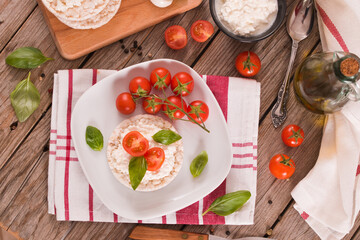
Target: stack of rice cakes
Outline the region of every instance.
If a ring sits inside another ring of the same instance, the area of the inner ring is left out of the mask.
[[[108,22],[114,17],[118,10],[121,4],[121,0],[42,0],[43,3],[51,13],[52,13],[62,22],[68,26],[75,29],[93,29],[98,28],[102,26]]]

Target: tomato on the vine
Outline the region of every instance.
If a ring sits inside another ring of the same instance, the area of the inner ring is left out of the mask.
[[[177,50],[181,49],[185,47],[187,43],[187,37],[186,30],[182,27],[178,25],[174,25],[169,27],[165,30],[165,40],[167,45],[171,48],[175,50]]]
[[[187,105],[184,100],[180,99],[182,98],[178,96],[169,96],[164,102],[163,106],[162,104],[162,109],[163,111],[170,119],[175,120],[183,118],[187,109]],[[174,106],[171,105],[173,104],[175,105],[179,108],[177,108]]]
[[[282,131],[282,132],[281,136],[283,141],[287,146],[294,147],[301,145],[304,139],[304,133],[303,129],[296,125],[287,125]]]
[[[186,96],[190,94],[193,90],[194,86],[194,81],[191,75],[185,72],[180,72],[176,74],[175,74],[172,79],[171,82],[171,89],[175,95],[177,95],[181,94],[182,96]]]
[[[150,75],[150,81],[152,86],[156,89],[161,90],[165,89],[170,85],[171,81],[171,75],[169,71],[167,69],[163,68],[157,68],[153,70]]]
[[[145,153],[144,157],[147,163],[147,170],[150,171],[155,171],[159,169],[162,165],[165,159],[165,153],[163,149],[158,147],[154,147],[150,149]]]
[[[116,100],[116,107],[119,112],[123,114],[130,114],[134,112],[136,108],[136,105],[133,99],[131,94],[127,92],[125,92],[120,94],[119,94]]]
[[[269,169],[273,176],[279,179],[287,179],[291,177],[295,171],[295,164],[293,160],[291,158],[284,154],[277,154],[271,158],[269,165]]]
[[[188,106],[187,111],[190,116],[197,122],[199,123],[203,123],[208,119],[209,113],[209,109],[206,103],[200,100],[198,100],[191,102]],[[191,119],[188,116],[189,120]]]
[[[136,131],[132,131],[128,133],[127,133],[124,138],[122,142],[122,145],[126,152],[135,157],[142,156],[148,151],[149,147],[149,143],[148,141],[140,132]]]
[[[132,79],[129,84],[129,89],[133,96],[136,97],[143,97],[149,94],[152,88],[149,80],[143,77],[136,77]]]
[[[162,103],[163,103],[161,99],[157,95],[153,95],[149,97],[146,97],[143,101],[143,108],[146,112],[150,114],[154,114],[158,113],[161,109]]]
[[[204,42],[214,33],[214,29],[212,24],[209,22],[205,20],[198,20],[192,24],[190,32],[193,39],[198,42]]]
[[[260,71],[261,67],[261,62],[259,58],[254,52],[249,51],[246,51],[242,52],[237,56],[235,65],[240,74],[245,77],[250,77],[254,76]]]

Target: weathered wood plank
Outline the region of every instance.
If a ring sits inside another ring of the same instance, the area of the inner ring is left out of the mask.
[[[36,6],[36,2],[32,0],[2,0],[0,7],[0,52],[16,32],[18,29],[25,21]]]

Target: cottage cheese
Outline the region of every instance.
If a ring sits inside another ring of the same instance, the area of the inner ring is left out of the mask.
[[[275,20],[277,13],[278,9],[277,0],[219,0],[218,11],[220,19],[221,19],[226,27],[235,34],[240,35],[248,36],[252,36],[257,35],[268,30]]]
[[[159,170],[155,171],[147,171],[139,186],[136,190],[143,191],[151,191],[159,189],[165,186],[175,178],[181,167],[183,160],[183,148],[182,139],[168,146],[157,143],[152,138],[153,135],[159,131],[165,129],[170,129],[176,133],[176,130],[171,123],[159,117],[151,115],[138,115],[120,123],[113,132],[108,143],[107,157],[110,168],[117,179],[127,187],[131,188],[128,167],[130,160],[132,156],[126,152],[122,146],[122,141],[126,134],[132,131],[139,131],[149,142],[149,148],[155,147],[159,147],[163,149],[165,153],[165,159],[163,164]]]

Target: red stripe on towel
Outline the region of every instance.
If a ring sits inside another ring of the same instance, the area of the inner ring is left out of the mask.
[[[252,153],[249,153],[245,154],[233,154],[233,158],[250,158],[248,157],[253,158],[254,157]]]
[[[199,202],[196,202],[191,205],[176,212],[176,223],[179,224],[199,224],[199,219],[198,215],[199,207]]]
[[[93,190],[91,186],[89,184],[89,221],[93,222],[94,221],[93,214]]]
[[[245,143],[232,143],[232,146],[235,147],[244,147],[253,146],[253,143],[252,142],[249,142]]]
[[[118,223],[118,215],[114,213],[113,214],[114,218],[114,222],[117,223]]]
[[[306,219],[310,216],[304,211],[303,212],[301,215],[301,216],[304,220],[308,220]]]
[[[356,173],[356,175],[357,177],[360,173],[360,165],[358,165]]]
[[[69,72],[68,83],[68,93],[67,114],[67,118],[66,122],[67,134],[68,137],[66,142],[66,146],[71,146],[71,113],[72,105],[73,85],[73,72],[70,68]],[[66,160],[65,164],[64,189],[64,202],[65,216],[65,220],[69,221],[69,173],[70,161]],[[66,150],[66,158],[70,158],[70,150]]]
[[[338,30],[327,14],[321,7],[319,4],[316,4],[320,14],[321,18],[322,18],[324,23],[334,37],[337,41],[341,47],[345,52],[349,52],[348,48],[345,42],[340,34]]]
[[[213,201],[217,198],[226,194],[226,180],[224,180],[222,184],[211,193],[204,198],[203,201],[203,212],[207,210]],[[225,224],[225,217],[216,215],[212,212],[209,212],[203,216],[203,223],[204,225],[219,224]]]
[[[166,224],[167,222],[166,215],[162,216],[162,224]]]
[[[228,77],[218,76],[207,76],[207,84],[217,100],[223,112],[225,118],[227,121],[228,105],[228,93],[229,79]]]

